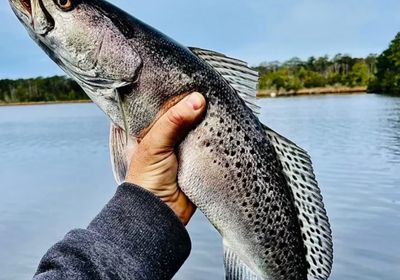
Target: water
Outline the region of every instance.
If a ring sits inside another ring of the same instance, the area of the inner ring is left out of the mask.
[[[371,95],[303,97],[259,100],[263,122],[309,151],[312,157],[316,174],[323,192],[334,235],[335,256],[333,273],[331,279],[396,280],[400,279],[400,98]],[[115,190],[108,154],[108,121],[93,104],[19,107],[0,107],[0,279],[14,280],[26,279],[32,276],[41,257],[47,249],[71,229],[86,226],[112,196]],[[219,236],[201,214],[197,213],[188,227],[192,238],[193,248],[191,256],[174,279],[223,279],[222,248]]]

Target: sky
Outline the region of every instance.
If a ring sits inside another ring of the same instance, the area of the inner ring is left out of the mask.
[[[374,53],[381,53],[400,30],[400,0],[204,0],[200,1],[188,0],[110,0],[113,3],[185,45],[212,49],[249,62],[253,66],[265,61],[286,60],[295,56],[305,59],[310,56],[333,55],[337,53],[344,53],[359,57]],[[64,74],[58,68],[30,38],[11,10],[7,1],[0,1],[0,78],[20,78]]]

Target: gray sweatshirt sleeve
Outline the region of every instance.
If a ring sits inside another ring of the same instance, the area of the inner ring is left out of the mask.
[[[171,279],[185,261],[189,255],[191,247],[190,239],[184,226],[170,208],[151,193],[137,186],[125,183],[120,186],[115,195],[100,213],[90,224],[86,230],[80,229],[69,232],[64,239],[52,247],[43,258],[33,280],[68,279],[152,279]]]

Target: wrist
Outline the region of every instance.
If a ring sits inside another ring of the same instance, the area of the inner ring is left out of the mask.
[[[173,211],[183,224],[186,226],[193,215],[196,209],[196,208],[193,203],[190,202],[190,201],[182,191],[178,190],[172,195],[164,199],[162,199]]]

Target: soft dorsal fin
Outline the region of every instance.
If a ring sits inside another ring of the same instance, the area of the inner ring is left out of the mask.
[[[329,221],[325,210],[321,193],[314,175],[311,160],[307,152],[302,149],[292,142],[270,129],[264,126],[267,137],[273,145],[282,165],[287,182],[292,192],[296,207],[304,244],[307,250],[306,258],[310,266],[308,270],[309,279],[324,280],[328,278],[331,272],[333,256],[333,248],[331,232]]]
[[[217,72],[221,74],[226,81],[237,91],[240,96],[253,111],[254,113],[258,114],[259,107],[256,104],[256,98],[259,76],[257,72],[249,68],[248,64],[246,62],[236,59],[228,57],[225,55],[214,51],[197,48],[189,48],[192,52],[201,58],[214,68]]]

